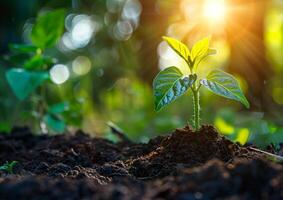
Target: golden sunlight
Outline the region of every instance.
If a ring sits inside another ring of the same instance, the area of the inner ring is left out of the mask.
[[[207,21],[215,23],[216,22],[223,22],[226,15],[227,10],[227,6],[226,5],[225,0],[206,0],[204,4],[203,10],[203,14]]]

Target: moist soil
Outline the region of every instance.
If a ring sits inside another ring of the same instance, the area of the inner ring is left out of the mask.
[[[277,199],[283,199],[283,165],[269,160],[262,154],[234,143],[219,135],[217,131],[211,126],[204,126],[196,133],[189,127],[176,129],[173,133],[150,140],[147,144],[135,144],[126,140],[116,143],[100,138],[93,138],[80,131],[74,134],[51,136],[44,135],[38,136],[33,135],[28,128],[16,128],[8,135],[0,134],[0,164],[10,161],[19,161],[14,168],[12,175],[0,170],[0,199],[92,199],[132,199],[136,200],[161,199],[191,200],[196,199]]]

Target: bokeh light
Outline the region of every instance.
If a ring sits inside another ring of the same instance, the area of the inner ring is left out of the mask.
[[[57,64],[53,66],[50,71],[50,77],[52,81],[56,84],[58,84],[58,85],[63,83],[67,81],[70,75],[70,74],[69,70],[67,66],[62,64]]]
[[[73,50],[86,47],[90,42],[95,33],[97,33],[101,28],[100,24],[95,20],[95,17],[86,15],[84,14],[77,15],[73,14],[70,14],[66,17],[65,22],[65,26],[68,31],[63,35],[59,48],[63,51],[66,51]]]
[[[116,25],[115,25],[113,30],[114,34],[114,37],[118,40],[128,40],[131,36],[133,32],[133,28],[129,21],[118,21]]]
[[[72,69],[75,74],[80,75],[84,75],[88,73],[90,71],[91,67],[91,62],[89,58],[85,56],[78,56],[72,63]]]

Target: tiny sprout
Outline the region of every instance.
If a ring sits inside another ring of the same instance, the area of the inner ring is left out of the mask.
[[[13,169],[15,166],[16,165],[19,163],[16,161],[9,162],[7,161],[6,163],[1,166],[0,165],[0,170],[5,171],[10,174],[14,173],[13,172]]]
[[[199,41],[193,46],[191,50],[183,43],[175,39],[167,37],[162,37],[174,51],[187,63],[190,73],[184,74],[178,67],[172,66],[165,69],[157,75],[153,82],[153,87],[155,99],[155,110],[160,111],[165,106],[172,102],[187,92],[188,89],[191,89],[193,96],[193,106],[194,110],[193,119],[193,123],[195,130],[199,130],[200,126],[200,88],[203,86],[210,91],[223,97],[241,102],[245,107],[249,108],[249,103],[242,91],[236,79],[232,75],[220,70],[212,70],[205,79],[199,79],[197,69],[199,64],[208,56],[216,54],[216,50],[209,48],[210,40],[210,36]]]

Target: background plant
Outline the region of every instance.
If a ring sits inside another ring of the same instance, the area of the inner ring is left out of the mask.
[[[170,103],[188,91],[186,90],[191,89],[193,96],[193,109],[194,107],[193,123],[196,130],[200,129],[200,96],[199,89],[203,86],[212,92],[218,95],[241,102],[249,109],[249,104],[242,92],[235,78],[231,75],[219,70],[215,70],[209,73],[209,75],[204,79],[199,79],[197,69],[200,62],[208,56],[216,53],[216,51],[209,48],[210,41],[210,37],[200,40],[189,50],[185,44],[175,39],[167,37],[163,38],[175,52],[186,61],[190,74],[185,74],[177,67],[169,67],[159,73],[154,80],[153,85],[155,100],[155,109],[158,111],[166,105]]]
[[[58,62],[56,57],[48,55],[48,50],[56,45],[64,30],[64,24],[66,13],[65,9],[56,9],[58,10],[46,11],[38,16],[30,34],[31,44],[10,44],[9,46],[12,53],[9,55],[8,60],[12,66],[17,66],[6,71],[6,78],[13,92],[20,101],[23,101],[29,98],[33,105],[30,113],[37,122],[35,126],[40,127],[40,131],[46,132],[46,127],[55,132],[64,133],[66,121],[64,118],[64,113],[68,112],[71,108],[70,102],[62,102],[51,105],[49,105],[46,98],[47,94],[46,86],[47,82],[51,83],[49,69]]]

